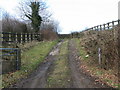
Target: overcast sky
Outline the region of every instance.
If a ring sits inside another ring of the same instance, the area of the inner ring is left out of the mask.
[[[62,32],[60,33],[69,33],[73,31],[80,31],[86,29],[84,28],[89,28],[97,25],[106,23],[111,21],[119,19],[118,18],[118,4],[119,0],[46,0],[47,4],[49,7],[50,12],[54,13],[53,14],[53,17],[57,20],[58,20],[62,29]],[[6,11],[13,15],[17,15],[16,11],[16,7],[20,4],[17,3],[21,0],[0,0],[0,7],[4,8]]]

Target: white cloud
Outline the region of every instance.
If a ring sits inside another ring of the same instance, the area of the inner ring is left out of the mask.
[[[6,11],[12,13],[10,14],[15,14],[15,10],[18,4],[17,0],[0,0],[0,7],[6,10]]]
[[[68,33],[73,30],[82,30],[87,27],[91,27],[96,25],[106,23],[110,21],[118,19],[118,4],[119,0],[47,0],[49,7],[50,5],[49,11],[50,9],[53,13],[53,17],[59,21],[62,28],[62,32],[60,33]],[[12,14],[16,15],[16,8],[18,5],[18,1],[20,0],[0,0],[0,7],[2,7],[6,10]]]
[[[87,27],[91,27],[95,25],[106,23],[110,21],[115,20],[118,18],[118,1],[120,0],[48,0],[49,5],[51,6],[51,10],[55,11],[54,12],[54,17],[58,19],[60,22],[60,24],[63,28],[62,33],[67,33],[72,30],[81,30]]]

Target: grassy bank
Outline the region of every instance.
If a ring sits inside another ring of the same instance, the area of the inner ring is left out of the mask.
[[[70,81],[70,73],[68,65],[68,57],[67,59],[68,51],[68,41],[67,41],[63,42],[63,44],[61,46],[59,55],[56,57],[59,59],[54,62],[54,69],[50,74],[47,80],[48,85],[46,86],[49,88],[63,88],[67,87]]]
[[[80,58],[82,65],[81,63],[81,67],[85,72],[90,74],[91,76],[99,78],[95,81],[97,82],[101,82],[106,84],[112,87],[117,88],[119,87],[118,82],[118,78],[119,77],[115,76],[114,71],[110,69],[111,70],[106,70],[99,67],[98,64],[92,64],[91,66],[91,61],[92,57],[88,55],[87,50],[86,52],[85,46],[80,45],[82,44],[81,40],[82,41],[81,39],[75,39],[77,46],[78,51],[79,51]]]
[[[24,52],[22,52],[21,62],[22,66],[21,64],[21,70],[11,73],[2,75],[2,87],[8,87],[14,83],[22,78],[24,78],[28,76],[33,70],[35,70],[40,63],[41,62],[43,61],[45,57],[49,52],[53,46],[58,42],[56,41],[51,41],[47,42],[42,42],[33,47],[32,47],[28,50],[27,50]]]

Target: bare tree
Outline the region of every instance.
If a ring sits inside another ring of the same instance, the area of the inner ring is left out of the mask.
[[[54,20],[49,20],[51,21],[42,23],[40,31],[42,34],[43,40],[53,40],[58,38],[58,32],[60,31],[59,27],[59,23],[58,22]]]
[[[19,10],[21,11],[21,18],[26,21],[27,20],[28,21],[29,19],[29,21],[32,25],[32,29],[36,29],[38,30],[36,31],[37,33],[39,29],[42,22],[46,22],[50,20],[48,19],[51,15],[52,14],[48,13],[47,9],[46,11],[47,7],[46,3],[41,0],[33,0],[35,1],[31,0],[27,1],[28,0],[24,1],[20,2]],[[35,14],[36,13],[38,14]]]
[[[47,22],[43,22],[41,26],[40,30],[52,30],[54,32],[59,33],[60,31],[60,29],[59,22],[55,20],[50,20]]]
[[[27,28],[26,24],[12,17],[6,12],[3,14],[2,21],[2,31],[7,32],[20,32],[18,33],[23,32],[25,32],[23,33],[27,32]]]

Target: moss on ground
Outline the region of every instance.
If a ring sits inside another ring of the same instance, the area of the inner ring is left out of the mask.
[[[65,88],[69,85],[70,79],[70,71],[68,65],[68,57],[67,59],[68,51],[68,41],[64,41],[62,45],[61,44],[60,52],[58,56],[58,61],[57,59],[54,63],[54,69],[48,77],[47,82],[48,83],[47,86],[49,88]]]

